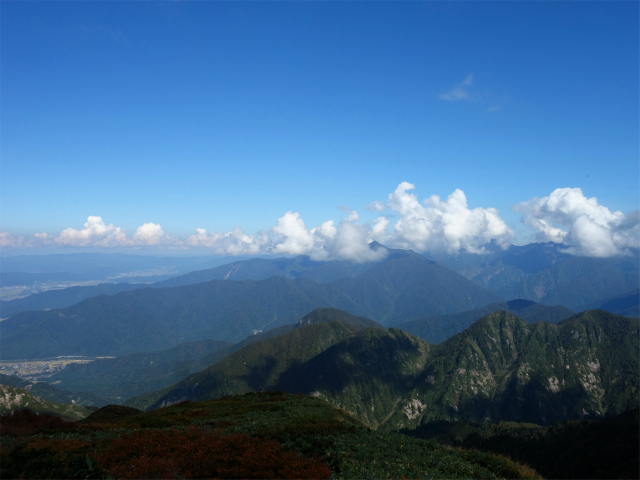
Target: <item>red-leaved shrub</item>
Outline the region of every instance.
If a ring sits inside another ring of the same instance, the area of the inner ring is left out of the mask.
[[[210,433],[192,427],[187,431],[172,430],[164,431],[145,431],[135,432],[112,440],[108,448],[97,455],[98,464],[115,478],[143,479],[158,478],[174,478],[178,475],[183,478],[325,478],[332,476],[329,469],[320,459],[300,457],[297,453],[288,451],[276,442],[240,434],[226,435]]]

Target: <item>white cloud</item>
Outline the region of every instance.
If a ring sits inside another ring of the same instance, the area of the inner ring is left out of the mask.
[[[586,198],[580,188],[558,188],[548,196],[541,198],[535,197],[512,207],[514,211],[521,214],[523,223],[533,230],[537,241],[547,241],[566,244],[568,253],[596,257],[607,257],[623,253],[627,247],[640,248],[640,215],[636,211],[626,216],[620,211],[612,212],[606,207],[598,204],[596,197]]]
[[[0,247],[5,248],[15,248],[22,247],[25,241],[24,237],[19,236],[15,236],[10,233],[6,231],[2,231],[4,232],[0,232]]]
[[[116,227],[112,224],[106,225],[100,216],[89,216],[82,230],[77,230],[73,228],[68,228],[62,232],[54,241],[60,245],[79,246],[90,246],[111,247],[127,245],[131,243],[127,240],[124,228]]]
[[[191,236],[186,239],[185,244],[191,247],[203,247],[212,248],[215,254],[234,255],[253,255],[261,253],[261,249],[267,242],[267,237],[265,232],[260,232],[256,235],[245,235],[240,227],[236,227],[233,231],[226,233],[207,233],[206,229],[200,228],[197,229],[197,234]]]
[[[462,250],[473,253],[482,253],[485,245],[493,241],[502,246],[507,246],[513,238],[513,233],[499,216],[498,211],[492,208],[468,208],[466,196],[462,190],[456,189],[444,202],[435,194],[420,204],[415,194],[409,192],[415,188],[413,184],[402,182],[388,198],[387,206],[399,215],[393,227],[393,232],[386,237],[380,234],[376,235],[376,240],[387,244],[420,251],[444,251],[454,254]],[[379,225],[375,233],[383,232]]]
[[[473,75],[469,74],[464,81],[456,85],[448,91],[444,93],[438,95],[438,98],[444,100],[451,101],[468,100],[472,100],[471,90],[473,83]]]
[[[377,201],[371,201],[365,208],[370,211],[382,212],[383,211],[387,208],[385,204],[383,202]]]
[[[180,242],[167,235],[159,224],[156,224],[149,222],[138,227],[131,240],[134,245],[139,246],[178,245]]]
[[[278,219],[277,225],[272,228],[272,232],[276,234],[276,243],[272,250],[276,254],[308,254],[313,250],[315,241],[313,237],[306,227],[299,213],[289,211],[282,217]]]
[[[216,254],[233,255],[309,255],[312,259],[321,261],[339,259],[361,262],[378,260],[386,255],[385,249],[373,250],[369,244],[374,240],[391,248],[411,249],[422,252],[483,253],[487,244],[495,243],[505,248],[512,242],[514,235],[494,208],[469,208],[465,193],[458,188],[444,200],[435,194],[419,202],[413,183],[401,182],[384,202],[371,202],[366,208],[381,215],[368,222],[362,220],[358,212],[344,207],[345,217],[337,223],[328,220],[309,230],[299,212],[287,211],[269,230],[247,235],[239,226],[227,233],[210,232],[199,227],[194,235],[182,240],[167,235],[160,225],[152,222],[144,223],[129,237],[123,228],[106,223],[98,216],[89,216],[82,229],[67,228],[56,237],[41,232],[30,237],[14,236],[8,232],[0,232],[0,248],[29,248],[49,245],[86,247],[130,247],[209,248]],[[536,240],[563,243],[571,254],[604,257],[618,254],[631,247],[640,248],[640,211],[625,216],[598,204],[597,199],[585,197],[580,189],[556,189],[549,197],[531,199],[514,206],[513,210],[521,214],[523,222],[534,231]]]

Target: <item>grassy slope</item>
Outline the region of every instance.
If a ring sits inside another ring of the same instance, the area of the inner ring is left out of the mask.
[[[8,448],[2,449],[3,477],[22,475],[29,478],[52,474],[72,476],[85,465],[85,453],[95,457],[88,469],[94,478],[104,478],[114,470],[102,470],[102,467],[116,468],[109,456],[111,444],[118,438],[127,438],[129,432],[136,430],[136,438],[160,438],[185,432],[205,436],[223,433],[231,441],[234,434],[244,433],[262,441],[275,441],[286,450],[295,452],[303,458],[314,458],[329,466],[333,478],[449,478],[538,478],[534,472],[503,457],[481,452],[456,449],[431,442],[405,437],[398,434],[372,431],[346,413],[324,401],[307,396],[273,393],[262,393],[231,397],[205,402],[188,402],[145,413],[125,412],[120,417],[112,415],[105,419],[87,419],[81,427],[65,426],[56,431],[50,429],[44,436],[33,437],[26,435],[9,441]],[[173,454],[167,449],[161,458],[153,455],[163,446],[129,442],[126,454],[138,459],[144,452],[154,464],[166,464]],[[176,467],[180,461],[167,466],[167,475],[183,475],[184,471]],[[29,449],[29,445],[47,445],[51,450]],[[228,449],[218,449],[220,456],[231,454]],[[102,458],[103,463],[94,464],[96,457]],[[73,438],[73,445],[63,437]],[[59,446],[68,445],[63,452]]]

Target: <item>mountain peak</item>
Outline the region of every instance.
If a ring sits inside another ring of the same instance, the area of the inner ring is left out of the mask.
[[[334,321],[340,321],[350,325],[357,325],[365,327],[376,327],[383,328],[381,325],[374,321],[364,317],[357,317],[343,310],[335,308],[317,308],[300,319],[298,323],[298,327],[325,322]]]

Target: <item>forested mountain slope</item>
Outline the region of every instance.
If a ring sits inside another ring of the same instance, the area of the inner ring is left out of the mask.
[[[479,307],[498,300],[496,296],[447,268],[416,255],[406,255],[387,259],[355,277],[322,284],[303,279],[292,280],[277,276],[262,280],[225,281],[217,280],[174,288],[144,288],[109,296],[94,297],[65,309],[40,312],[24,312],[0,323],[1,358],[40,358],[61,355],[119,355],[165,349],[186,341],[194,341],[208,338],[233,342],[240,341],[253,333],[296,322],[308,312],[321,307],[340,308],[356,315],[365,316],[385,325],[393,325],[408,319],[430,314],[452,313]]]
[[[479,422],[509,420],[548,424],[564,419],[605,416],[620,413],[637,405],[639,380],[638,356],[639,352],[638,321],[600,311],[588,311],[570,318],[556,325],[544,322],[530,324],[503,310],[482,318],[471,327],[436,347],[399,330],[374,328],[350,332],[344,329],[346,339],[329,334],[336,342],[318,341],[328,335],[315,333],[300,337],[302,330],[250,345],[172,387],[132,401],[133,406],[146,408],[187,400],[204,400],[230,394],[269,389],[281,389],[319,396],[349,411],[370,426],[391,429],[414,426],[437,419],[466,420]],[[338,328],[334,322],[309,326],[315,328]],[[289,360],[284,352],[295,351]],[[298,346],[293,350],[286,346],[292,343]],[[279,358],[272,352],[282,352]]]

